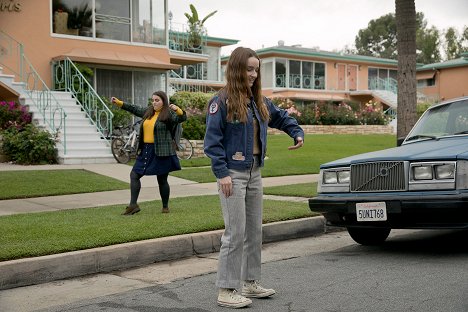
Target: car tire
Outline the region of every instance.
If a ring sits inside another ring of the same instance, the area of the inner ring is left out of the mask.
[[[362,245],[370,246],[373,245],[380,245],[386,240],[390,233],[391,229],[389,228],[369,228],[351,227],[347,228],[349,234],[354,241]]]

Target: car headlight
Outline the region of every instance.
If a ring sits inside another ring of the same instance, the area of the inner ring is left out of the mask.
[[[349,168],[342,170],[324,171],[323,174],[323,183],[326,184],[349,184],[350,180],[350,172]]]
[[[435,170],[436,179],[453,179],[455,176],[455,164],[451,163],[452,164],[448,164],[438,165],[434,166]]]
[[[432,180],[433,178],[433,174],[432,165],[422,165],[418,166],[413,166],[413,176],[414,180]]]
[[[350,171],[348,170],[344,171],[338,171],[337,173],[338,179],[338,183],[345,184],[345,183],[349,184],[350,182]]]
[[[326,184],[334,184],[338,183],[338,179],[336,171],[325,171],[323,174],[323,183]]]

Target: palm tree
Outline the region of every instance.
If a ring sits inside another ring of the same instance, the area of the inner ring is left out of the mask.
[[[187,18],[189,27],[189,42],[193,48],[199,48],[201,45],[201,35],[203,31],[205,21],[212,16],[217,12],[217,10],[210,13],[207,16],[200,20],[196,9],[194,5],[190,4],[191,15],[188,13],[184,13]]]
[[[414,0],[395,0],[396,10],[395,18],[396,18],[397,41],[398,63],[398,82],[397,101],[398,105],[397,110],[397,138],[401,138],[407,135],[417,120],[416,107],[417,95],[416,90],[416,13]]]

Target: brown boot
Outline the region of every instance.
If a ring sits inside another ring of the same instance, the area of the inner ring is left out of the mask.
[[[162,213],[169,213],[169,208],[167,207],[163,207],[162,209]]]
[[[130,204],[130,205],[126,207],[126,209],[122,215],[132,215],[139,212],[140,210],[139,206],[136,204]]]

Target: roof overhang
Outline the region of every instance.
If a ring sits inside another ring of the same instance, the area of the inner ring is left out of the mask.
[[[0,100],[9,101],[18,99],[20,94],[15,90],[6,84],[4,82],[0,81]]]
[[[154,56],[148,54],[132,53],[119,52],[104,50],[94,50],[75,48],[68,52],[53,58],[53,60],[62,60],[68,57],[73,61],[85,63],[96,64],[112,65],[129,67],[159,69],[167,70],[172,69],[178,69],[180,65],[171,63],[160,59]]]
[[[188,65],[207,62],[209,58],[209,56],[205,54],[192,53],[188,52],[172,50],[169,50],[169,54],[171,62],[182,65]]]
[[[418,72],[416,73],[417,79],[418,80],[434,79],[433,78],[436,72],[434,71],[427,71],[425,72]]]

